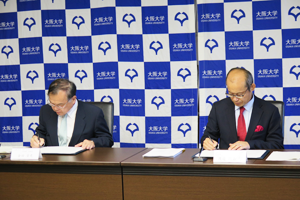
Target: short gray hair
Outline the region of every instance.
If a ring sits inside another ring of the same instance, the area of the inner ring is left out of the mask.
[[[56,94],[61,90],[66,92],[68,100],[72,98],[72,97],[76,95],[76,86],[73,82],[66,79],[56,79],[50,84],[48,92],[48,97],[50,93],[55,95]]]

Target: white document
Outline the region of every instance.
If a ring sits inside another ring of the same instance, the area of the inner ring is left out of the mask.
[[[265,160],[268,161],[300,161],[300,152],[287,152],[277,151],[273,151],[270,156]]]
[[[243,150],[241,151],[246,151],[247,155],[248,160],[249,158],[254,159],[261,158],[267,150]],[[220,151],[218,150],[203,150],[201,153],[200,157],[202,157],[213,158],[214,156],[214,151]],[[233,151],[231,150],[224,150],[227,151]]]
[[[156,157],[169,158],[173,158],[177,156],[186,150],[183,148],[175,148],[161,149],[155,148],[143,155],[143,157]]]
[[[52,146],[48,146],[46,147],[42,147],[41,149],[41,153],[44,154],[67,154],[72,155],[77,154],[83,151],[84,151],[86,150],[81,147],[66,147]]]

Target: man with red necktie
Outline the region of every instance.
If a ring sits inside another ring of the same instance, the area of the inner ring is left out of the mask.
[[[219,145],[220,149],[238,150],[247,149],[284,149],[280,114],[277,108],[269,102],[267,102],[253,95],[253,92],[256,86],[253,82],[252,74],[248,70],[241,68],[232,68],[227,75],[226,82],[228,93],[225,94],[230,98],[226,98],[213,104],[211,111],[208,118],[206,129],[201,139],[202,148],[209,150],[213,150]]]

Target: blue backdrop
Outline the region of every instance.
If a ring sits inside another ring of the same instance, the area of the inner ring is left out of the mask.
[[[252,0],[243,1],[233,0],[198,0],[198,49],[200,86],[199,91],[200,113],[199,125],[200,138],[203,134],[211,107],[214,102],[219,100],[225,98],[226,87],[225,82],[226,74],[232,67],[242,67],[248,69],[253,75],[257,87],[254,92],[256,96],[266,100],[279,100],[285,102],[284,133],[284,140],[285,148],[300,148],[300,138],[298,136],[300,132],[300,53],[300,1],[296,0],[274,0],[270,1]]]
[[[114,147],[197,147],[206,125],[208,116],[212,103],[225,97],[226,86],[225,81],[226,74],[232,67],[244,67],[253,73],[256,86],[255,95],[266,100],[282,100],[285,104],[285,136],[284,143],[286,148],[300,148],[300,116],[300,4],[298,0],[281,1],[219,0],[168,0],[50,0],[1,0],[0,6],[0,142],[4,145],[28,145],[37,125],[40,107],[46,103],[49,84],[57,78],[70,78],[78,87],[77,98],[83,101],[107,101],[114,102],[115,108],[114,139],[115,143]]]
[[[106,101],[113,102],[115,106],[114,131],[113,136],[115,143],[114,147],[197,147],[198,139],[198,96],[196,46],[196,37],[194,1],[188,0],[152,1],[130,0],[67,0],[63,1],[53,0],[29,0],[7,1],[1,0],[0,5],[0,78],[1,83],[0,90],[0,123],[1,127],[0,142],[4,145],[28,145],[38,123],[39,108],[47,102],[47,90],[51,82],[58,78],[70,78],[78,87],[77,98],[83,101]]]

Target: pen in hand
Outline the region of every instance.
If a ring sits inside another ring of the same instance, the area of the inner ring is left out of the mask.
[[[214,141],[210,138],[212,137],[208,136],[211,142],[214,144]],[[215,147],[216,149],[216,146]]]
[[[40,144],[40,135],[38,133],[38,139],[39,149],[41,147]]]

